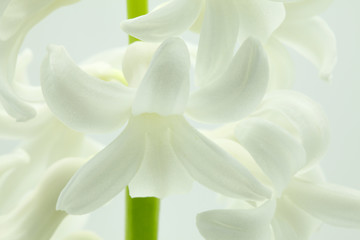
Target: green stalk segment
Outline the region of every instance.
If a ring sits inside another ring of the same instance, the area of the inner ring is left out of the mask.
[[[126,192],[126,219],[125,240],[157,240],[158,230],[159,215],[160,205],[160,200],[154,197],[140,198],[131,198],[129,194],[129,190],[127,187]],[[127,0],[127,13],[129,19],[134,18],[147,13],[148,11],[148,4],[147,0]],[[129,44],[139,40],[129,35]]]
[[[148,12],[148,1],[146,0],[127,0],[127,11],[128,19],[134,18],[139,16],[144,15]],[[129,42],[130,44],[136,41],[140,41],[138,39],[132,36],[129,36]]]
[[[131,198],[129,194],[129,190],[127,187],[126,192],[126,233],[125,240],[157,240],[160,201],[159,199],[154,197],[140,198]]]

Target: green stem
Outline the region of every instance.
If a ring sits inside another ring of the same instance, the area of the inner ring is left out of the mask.
[[[148,0],[127,0],[127,11],[128,19],[134,18],[139,16],[144,15],[148,12]],[[132,42],[138,41],[138,39],[134,37],[130,36],[129,37],[129,43],[134,43]]]
[[[159,199],[154,197],[140,198],[131,198],[129,194],[129,190],[127,187],[126,192],[126,221],[125,240],[157,240],[158,226],[159,217],[160,201]],[[148,5],[147,0],[127,0],[127,10],[128,18],[134,18],[147,13],[148,11]],[[129,35],[129,44],[139,40]]]
[[[126,231],[125,240],[157,240],[158,225],[160,204],[160,200],[154,197],[140,198],[131,198],[129,194],[129,190],[127,187],[126,192]]]

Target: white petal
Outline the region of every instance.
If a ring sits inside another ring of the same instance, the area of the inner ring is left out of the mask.
[[[259,165],[264,172],[272,180],[274,187],[279,195],[287,185],[295,173],[304,166],[306,157],[304,149],[302,147],[300,142],[284,130],[269,121],[258,118],[252,118],[239,122],[235,130],[235,135],[240,144],[244,146],[244,148],[248,150],[254,159]]]
[[[120,26],[128,34],[145,41],[161,41],[173,36],[178,36],[192,25],[199,13],[202,4],[202,0],[172,0],[165,5],[143,16],[123,21]]]
[[[286,193],[291,199],[295,203],[310,214],[328,224],[343,227],[359,228],[360,224],[360,191],[355,190],[336,185],[324,184],[317,184],[295,179],[290,186]]]
[[[287,127],[285,121],[289,121],[291,125],[295,128],[295,132],[292,132],[287,129],[293,136],[298,135],[306,152],[307,162],[307,168],[311,167],[321,159],[326,152],[329,141],[329,124],[325,114],[321,106],[305,95],[292,91],[278,91],[268,95],[267,95],[261,106],[259,115],[267,115],[267,119],[286,129]],[[280,120],[284,117],[284,121]]]
[[[65,218],[57,228],[55,232],[52,236],[50,240],[61,240],[66,237],[78,230],[84,228],[86,223],[89,219],[89,215],[75,216],[77,215],[69,215],[65,217]]]
[[[4,1],[4,5],[0,6],[0,11],[4,11],[0,18],[0,50],[1,54],[0,59],[0,102],[10,115],[19,121],[24,121],[34,117],[37,114],[35,110],[21,99],[22,96],[18,96],[14,91],[13,84],[15,65],[19,49],[26,35],[31,28],[57,8],[77,2],[79,0],[70,0],[66,1],[54,0],[40,0],[36,1],[20,0]]]
[[[198,85],[205,85],[216,79],[224,72],[231,61],[233,55],[235,44],[237,39],[239,22],[237,10],[233,0],[229,1],[224,5],[222,1],[214,0],[207,0],[203,25],[201,30],[196,65],[196,80]]]
[[[273,32],[278,28],[285,18],[285,9],[283,3],[280,3],[267,0],[250,0],[245,1],[237,1],[237,5],[239,17],[240,26],[239,37],[241,41],[249,37],[254,37],[260,39],[264,44]]]
[[[38,114],[33,118],[27,121],[23,122],[18,122],[9,116],[8,116],[6,112],[0,110],[0,137],[11,138],[21,138],[25,137],[27,138],[36,136],[40,131],[44,130],[44,126],[50,123],[54,118],[50,111],[46,108],[38,109]]]
[[[94,233],[85,231],[83,231],[81,232],[74,233],[70,235],[65,238],[61,239],[57,239],[60,240],[101,240],[103,239]]]
[[[250,38],[243,44],[235,56],[225,73],[217,80],[201,88],[191,96],[188,108],[188,111],[191,116],[201,121],[216,123],[229,122],[238,120],[250,112],[260,103],[267,88],[268,76],[268,63],[265,52],[259,42]]]
[[[172,143],[174,151],[177,156],[194,179],[209,188],[226,196],[251,200],[262,200],[270,196],[270,191],[264,186],[252,175],[236,160],[227,153],[194,129],[183,119],[179,118],[178,120],[173,122]]]
[[[0,182],[0,196],[8,196],[5,198],[0,198],[0,214],[7,212],[11,209],[27,194],[38,184],[47,168],[57,161],[67,157],[87,157],[92,154],[94,154],[94,149],[87,145],[83,134],[73,131],[62,124],[56,119],[52,119],[50,122],[42,126],[42,129],[38,129],[36,135],[29,139],[22,145],[22,149],[29,155],[30,161],[25,164],[20,165],[15,169],[4,176]]]
[[[0,2],[0,18],[3,14],[3,13],[7,7],[11,0],[4,0]]]
[[[27,239],[46,240],[50,239],[52,235],[62,220],[66,217],[66,213],[55,210],[56,201],[62,189],[70,178],[79,167],[83,164],[84,160],[82,159],[68,158],[54,165],[49,169],[39,185],[34,192],[30,195],[13,211],[9,214],[0,217],[0,238],[5,239],[20,240]]]
[[[172,38],[163,42],[155,54],[147,72],[137,91],[132,110],[133,114],[137,115],[145,113],[156,113],[164,116],[183,113],[188,99],[190,83],[190,58],[188,50],[184,42],[178,38]]]
[[[73,176],[60,195],[57,205],[57,209],[64,210],[69,213],[78,215],[90,212],[102,206],[118,194],[121,190],[127,186],[139,168],[145,149],[145,139],[143,129],[138,129],[139,125],[130,120],[123,132],[109,145],[91,159]]]
[[[121,70],[125,53],[128,49],[125,47],[119,47],[121,48],[116,48],[103,51],[92,56],[80,64],[82,65],[86,65],[95,63],[102,62],[106,63],[113,67],[118,69]]]
[[[11,170],[29,162],[29,156],[26,152],[21,149],[18,149],[13,152],[9,154],[3,155],[0,156],[0,179],[1,179],[7,171]]]
[[[285,3],[286,13],[287,20],[301,20],[302,18],[306,18],[314,16],[319,14],[326,10],[333,1],[334,0],[296,0],[298,1],[289,2]]]
[[[268,88],[269,91],[276,89],[285,88],[289,88],[293,85],[293,81],[295,78],[295,73],[294,64],[292,59],[289,53],[285,47],[275,37],[271,37],[264,47],[267,53],[269,64],[269,75],[270,73]]]
[[[274,218],[271,224],[275,235],[276,240],[299,240],[310,239],[311,235],[321,226],[321,222],[310,215],[298,207],[294,204],[286,197],[283,197],[277,201],[277,206]]]
[[[108,82],[98,79],[87,74],[83,71],[72,61],[63,47],[57,46],[51,46],[47,57],[43,63],[41,71],[41,83],[45,99],[53,113],[62,121],[70,127],[80,131],[88,131],[92,132],[107,131],[119,128],[128,118],[130,111],[131,103],[134,93],[132,89],[126,87],[121,83],[112,81]]]
[[[271,201],[264,204],[258,208],[242,210],[243,209],[214,210],[201,213],[197,215],[197,226],[203,237],[207,240],[237,240],[241,239],[258,240],[271,240],[270,222],[273,217],[275,206],[275,201]]]
[[[131,197],[154,197],[163,198],[170,195],[185,193],[191,190],[193,180],[189,175],[186,170],[176,156],[172,148],[170,138],[170,129],[172,118],[159,116],[160,115],[154,114],[137,116],[139,127],[146,129],[146,144],[144,157],[139,170],[129,184],[129,188]]]
[[[296,50],[300,54],[302,55],[315,65],[319,70],[320,77],[328,81],[332,76],[332,72],[337,60],[336,41],[334,34],[325,21],[318,17],[313,17],[302,21],[294,22],[288,22],[284,24],[274,33],[280,40]]]
[[[129,87],[138,87],[145,75],[145,74],[149,67],[151,61],[155,52],[160,45],[157,43],[149,43],[145,42],[137,41],[128,46],[124,58],[123,65],[122,63],[124,75],[126,79],[129,84]]]

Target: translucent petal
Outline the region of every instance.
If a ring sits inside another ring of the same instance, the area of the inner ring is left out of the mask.
[[[250,112],[260,103],[267,88],[268,76],[268,62],[264,51],[260,42],[250,38],[241,46],[225,73],[217,80],[201,88],[191,95],[188,108],[188,112],[191,116],[200,121],[216,123],[229,122],[239,120]]]
[[[295,78],[295,74],[294,63],[289,53],[285,47],[275,37],[271,37],[265,46],[265,48],[269,62],[269,78],[268,89],[269,91],[277,89],[290,88],[293,84]]]
[[[219,77],[224,72],[231,61],[233,54],[235,45],[237,38],[239,26],[239,19],[235,4],[233,0],[228,1],[224,5],[221,1],[215,0],[207,0],[204,19],[200,35],[199,45],[196,63],[196,83],[200,86],[206,85]]]
[[[254,37],[265,43],[273,32],[278,28],[285,18],[285,9],[283,3],[275,2],[267,0],[250,0],[246,1],[236,1],[237,5],[240,26],[239,37],[241,41],[249,37]]]
[[[293,132],[291,130],[287,129],[293,136],[298,135],[306,152],[307,162],[307,168],[311,167],[321,159],[326,152],[329,142],[329,124],[325,114],[321,106],[305,95],[292,91],[286,90],[274,92],[266,96],[261,106],[260,111],[258,114],[286,129],[287,128],[285,121],[290,121],[290,124],[295,128]]]
[[[285,23],[274,33],[278,39],[296,50],[300,54],[302,55],[315,65],[319,70],[319,74],[322,79],[329,80],[332,76],[332,72],[337,60],[336,41],[334,34],[325,21],[318,17],[313,17],[302,21],[290,22]]]
[[[27,239],[46,240],[50,239],[57,227],[66,216],[65,212],[55,210],[56,201],[62,189],[77,169],[83,164],[84,159],[68,158],[54,165],[47,171],[40,184],[33,193],[26,198],[15,210],[8,214],[0,216],[0,238],[5,239],[20,240]]]
[[[181,114],[184,112],[188,99],[190,84],[190,59],[189,52],[184,42],[178,38],[171,38],[162,43],[156,52],[145,76],[137,90],[132,110],[133,114],[137,115],[145,113],[156,113],[164,116],[177,114]]]
[[[170,137],[172,117],[163,117],[156,114],[148,114],[144,115],[141,115],[135,118],[142,118],[138,120],[139,128],[146,128],[146,144],[144,157],[139,170],[129,184],[130,195],[133,197],[147,197],[151,196],[161,198],[171,195],[189,192],[192,186],[193,180],[175,154],[172,148]]]
[[[91,76],[87,74],[82,70],[72,61],[63,47],[57,46],[50,46],[48,55],[43,63],[41,71],[41,83],[45,99],[53,113],[68,126],[80,131],[84,131],[97,132],[113,130],[119,128],[128,118],[132,101],[134,94],[134,90],[126,87],[121,83],[113,81],[104,81]]]
[[[286,14],[287,20],[293,20],[291,21],[301,20],[302,18],[306,18],[318,15],[326,10],[328,7],[333,1],[334,0],[315,0],[317,1],[311,0],[299,0],[295,1],[288,1],[288,2],[284,4],[286,9]]]
[[[145,150],[145,139],[143,129],[139,129],[140,125],[135,122],[130,121],[123,132],[110,144],[92,158],[73,176],[60,195],[57,205],[57,209],[64,210],[69,213],[78,215],[88,213],[100,207],[109,201],[119,193],[122,189],[126,187],[139,169]]]
[[[172,145],[175,153],[189,173],[196,181],[215,191],[230,197],[232,197],[253,200],[262,200],[270,197],[271,194],[269,190],[264,186],[252,175],[235,159],[215,144],[199,133],[184,120],[179,118],[178,120],[173,122]]]
[[[63,1],[57,0],[12,0],[10,1],[5,1],[3,5],[0,6],[0,12],[3,11],[3,13],[0,17],[0,50],[1,54],[0,59],[0,101],[8,113],[13,117],[19,121],[24,121],[34,117],[36,114],[36,110],[22,100],[21,97],[16,94],[13,87],[13,81],[16,61],[18,52],[25,37],[29,30],[40,21],[52,12],[58,8],[77,2],[79,0],[67,0]]]
[[[244,209],[215,210],[214,210],[201,213],[197,215],[197,226],[203,237],[207,240],[237,240],[241,239],[262,240],[271,240],[270,222],[273,217],[275,206],[275,201],[269,201],[258,208],[242,210]]]
[[[300,240],[309,239],[316,230],[320,227],[321,223],[318,219],[316,219],[297,206],[293,203],[286,197],[283,197],[277,201],[277,206],[275,214],[271,224],[273,229],[276,240]]]
[[[324,184],[317,184],[300,180],[294,180],[289,187],[286,193],[293,202],[310,214],[328,224],[343,227],[359,228],[360,224],[360,191],[355,190],[336,185]]]
[[[257,118],[249,118],[249,119],[239,122],[235,130],[235,135],[240,144],[247,150],[248,150],[254,159],[259,165],[264,172],[272,181],[275,189],[279,195],[281,194],[283,189],[287,186],[293,175],[303,167],[305,163],[306,154],[299,141],[281,128],[269,121]]]
[[[123,30],[130,35],[145,41],[161,41],[171,37],[180,35],[181,33],[190,28],[196,19],[199,13],[202,4],[202,0],[173,0],[162,6],[152,11],[146,15],[124,21],[120,25]]]
[[[65,238],[61,239],[57,239],[60,240],[102,240],[102,238],[95,234],[96,233],[85,231],[81,231],[83,232],[77,232],[70,235]]]
[[[151,61],[155,52],[160,45],[157,43],[152,43],[137,41],[128,46],[124,58],[123,65],[122,63],[123,68],[123,72],[126,79],[130,87],[138,87],[145,75],[145,74],[149,67]]]
[[[27,137],[25,138],[33,137],[43,130],[45,125],[51,122],[54,118],[50,111],[46,108],[38,109],[38,114],[33,118],[27,121],[23,122],[18,122],[12,118],[4,111],[0,110],[0,137],[7,138],[20,138]]]
[[[2,176],[3,177],[6,172],[20,166],[29,162],[29,156],[26,152],[21,149],[18,149],[13,152],[9,154],[3,155],[0,156],[0,180]]]

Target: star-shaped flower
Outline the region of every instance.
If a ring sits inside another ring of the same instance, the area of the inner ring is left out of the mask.
[[[218,131],[215,135],[228,138],[227,140],[218,140],[220,145],[229,151],[266,185],[272,186],[274,199],[255,209],[253,204],[233,199],[232,209],[208,211],[198,215],[198,227],[203,236],[208,240],[223,239],[228,240],[244,238],[249,239],[271,239],[272,231],[276,240],[299,239],[308,239],[315,230],[319,228],[321,222],[344,227],[358,227],[360,222],[360,192],[355,190],[326,183],[318,162],[325,152],[328,141],[328,129],[325,117],[318,105],[308,98],[298,93],[279,91],[267,97],[257,112],[253,114],[251,118],[244,120],[226,130]]]
[[[156,196],[160,197],[189,190],[193,179],[216,191],[231,196],[255,200],[267,198],[267,190],[235,160],[192,127],[184,117],[184,112],[203,121],[214,122],[232,121],[246,115],[260,102],[265,91],[268,73],[266,60],[260,43],[252,39],[245,42],[225,73],[211,84],[190,94],[190,80],[189,76],[190,60],[187,48],[182,40],[174,38],[164,42],[155,53],[147,70],[137,88],[126,86],[122,83],[114,81],[104,81],[88,75],[72,62],[62,47],[52,46],[42,68],[42,85],[45,98],[52,111],[67,125],[82,131],[100,131],[119,128],[128,119],[127,125],[120,135],[76,173],[62,193],[59,199],[58,208],[77,214],[85,213],[98,208],[120,192],[128,184],[130,188],[130,194],[134,197]],[[143,43],[137,43],[130,48],[136,54]],[[123,73],[133,73],[137,70],[123,68]],[[144,69],[141,61],[140,72]],[[132,85],[129,78],[124,78]]]

